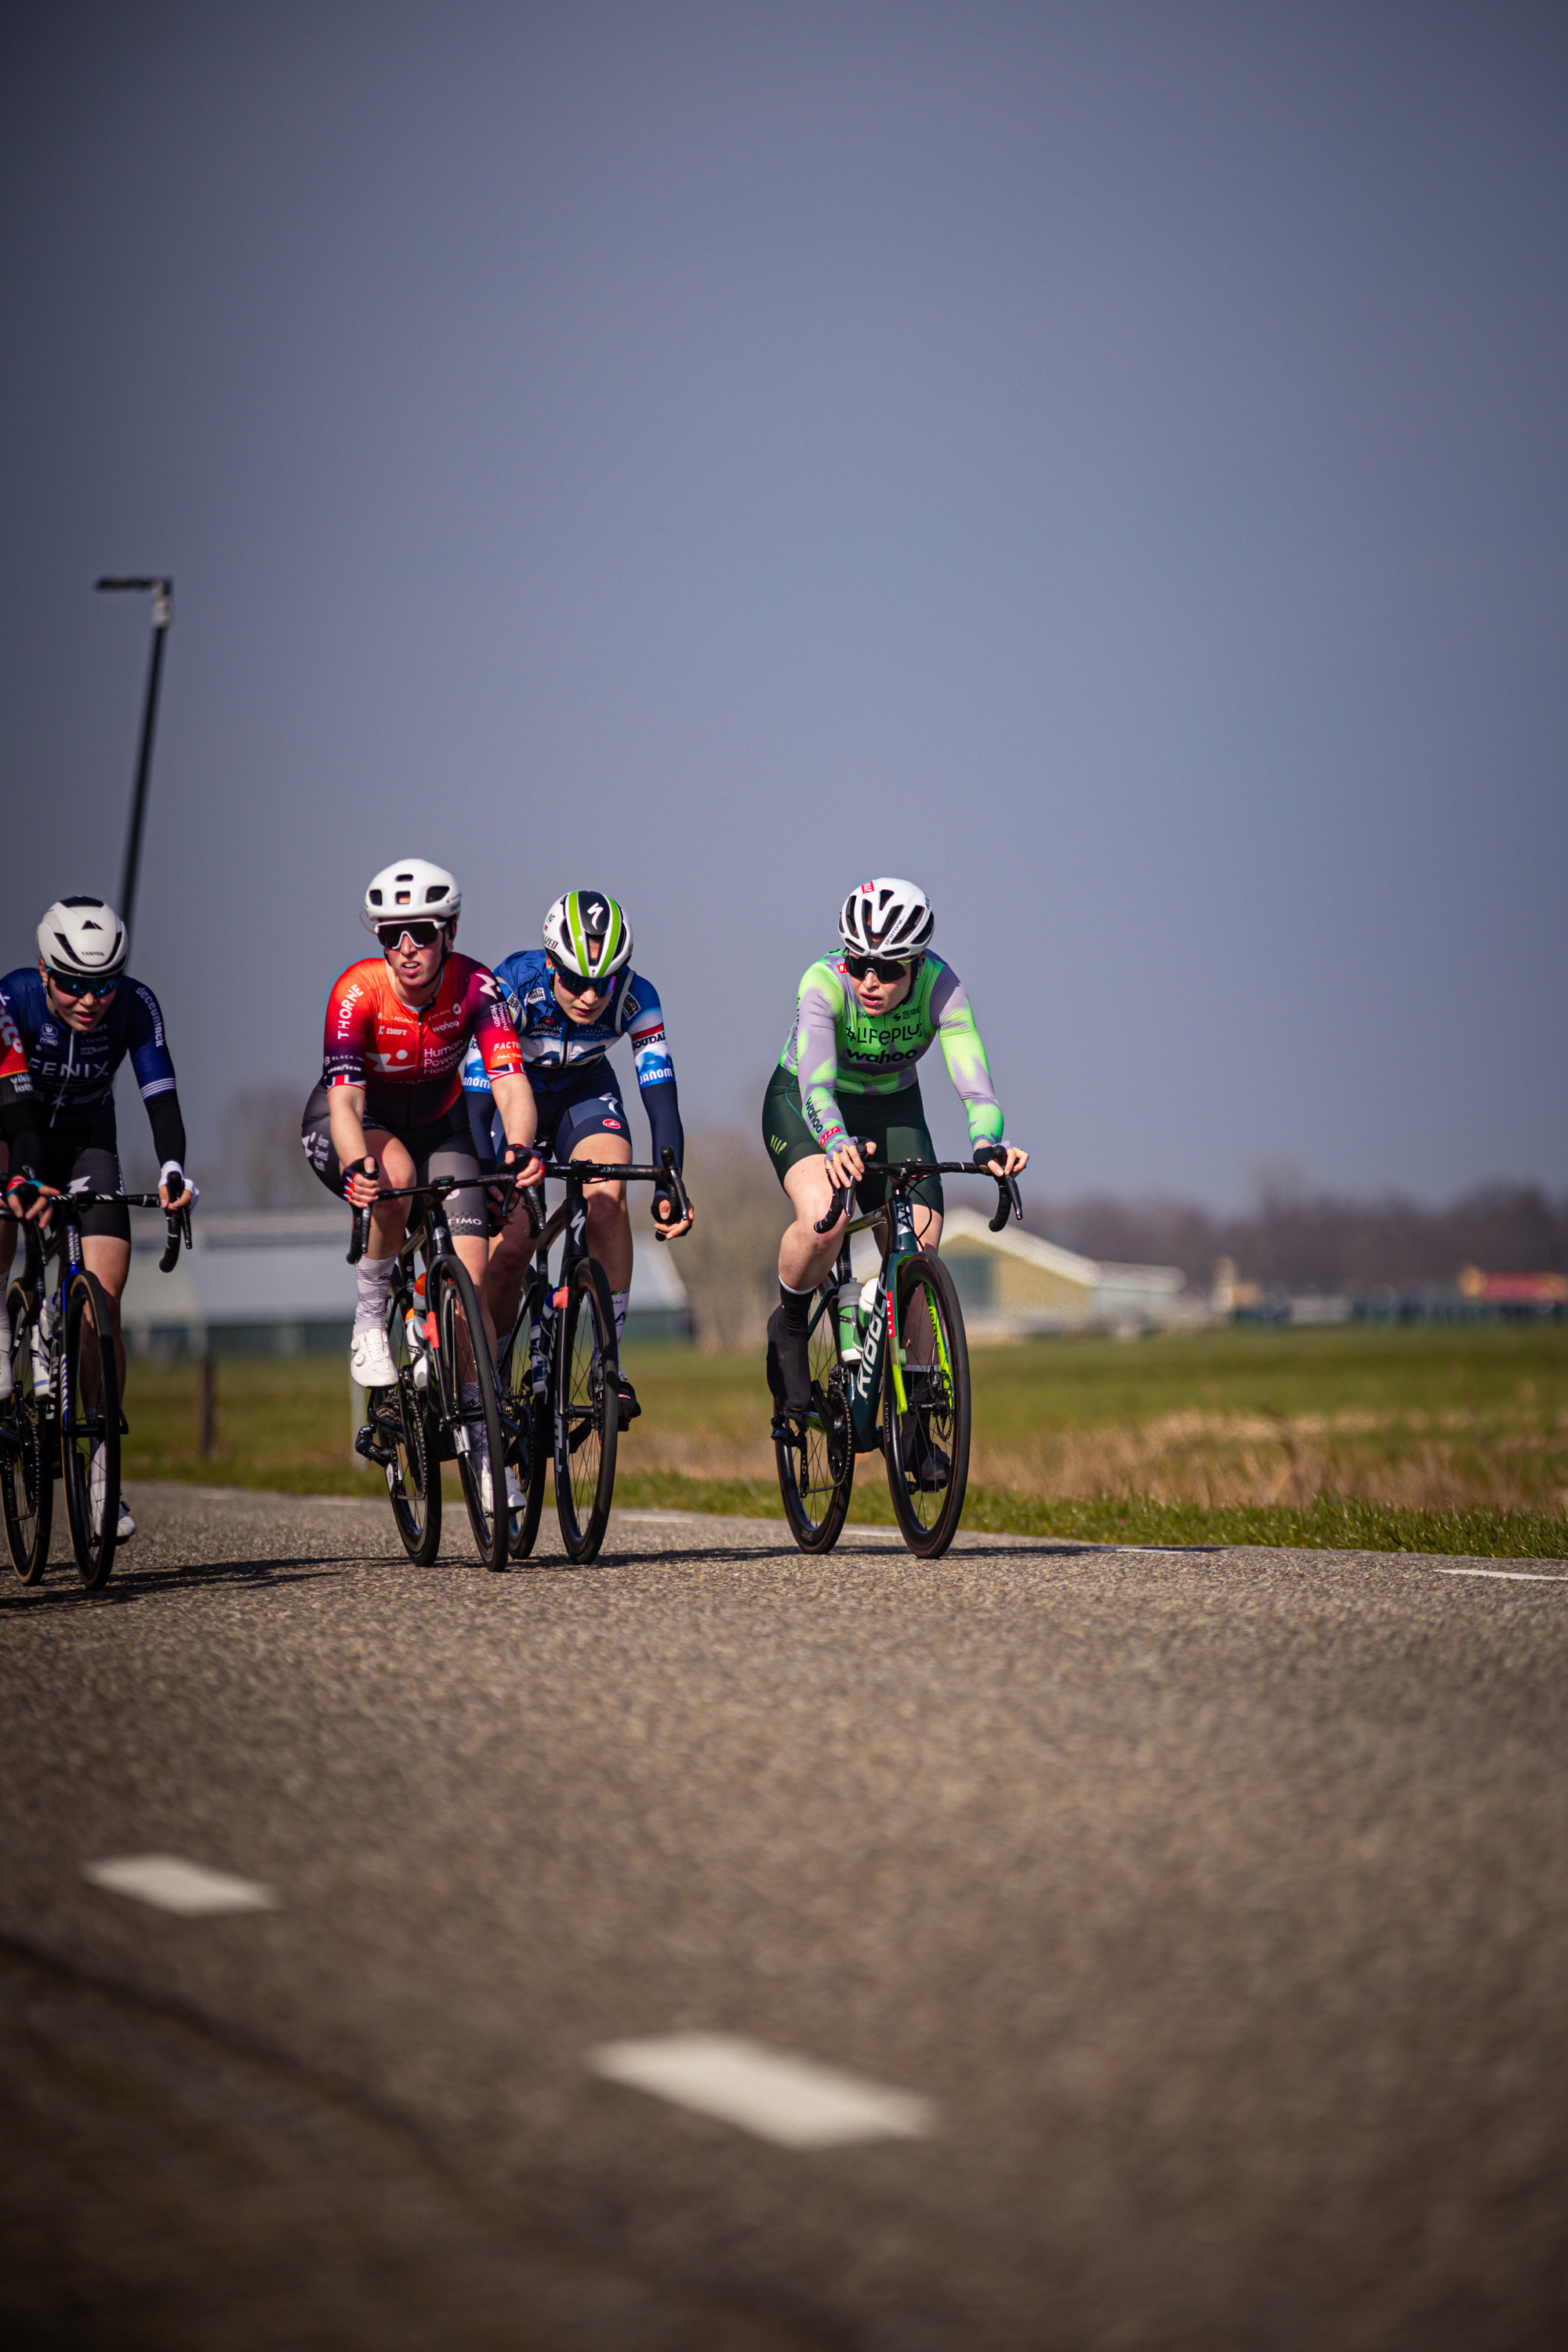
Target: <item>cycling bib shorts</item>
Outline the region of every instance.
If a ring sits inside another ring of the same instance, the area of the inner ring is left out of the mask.
[[[856,1095],[847,1098],[852,1134],[875,1141],[876,1155],[867,1162],[868,1175],[855,1189],[858,1210],[874,1213],[885,1203],[888,1184],[879,1170],[905,1160],[933,1160],[937,1156],[925,1118],[919,1082],[891,1093]],[[763,1143],[781,1185],[787,1170],[804,1159],[824,1157],[824,1149],[804,1114],[796,1076],[781,1066],[773,1071],[763,1097],[762,1122]],[[943,1192],[940,1176],[920,1179],[910,1198],[939,1214],[943,1213]]]

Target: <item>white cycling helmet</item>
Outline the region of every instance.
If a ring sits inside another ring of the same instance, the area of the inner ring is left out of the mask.
[[[901,878],[883,877],[860,884],[845,901],[839,919],[839,934],[847,950],[855,955],[879,955],[897,961],[913,961],[929,947],[934,931],[934,912],[925,893],[919,886]]]
[[[47,970],[86,981],[114,979],[125,969],[129,940],[124,926],[112,908],[97,897],[72,896],[50,905],[37,929],[37,940],[39,955]]]
[[[371,931],[395,919],[419,920],[433,919],[455,925],[461,908],[461,893],[454,877],[448,871],[425,860],[412,857],[381,869],[367,887],[361,919]]]
[[[603,892],[582,889],[567,892],[552,906],[543,922],[543,941],[550,957],[572,975],[603,983],[629,964],[633,950],[632,934],[620,905]]]

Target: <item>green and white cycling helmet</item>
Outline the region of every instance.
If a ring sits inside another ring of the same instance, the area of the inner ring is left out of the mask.
[[[400,919],[456,924],[462,905],[461,893],[452,873],[427,861],[412,857],[384,868],[370,880],[362,909],[362,921],[372,932]]]
[[[862,883],[846,899],[839,919],[839,935],[848,953],[859,956],[875,956],[894,961],[915,961],[929,947],[934,932],[934,912],[927,895],[918,885],[901,878],[884,877]]]
[[[552,963],[566,973],[601,987],[628,965],[634,950],[630,929],[620,905],[602,892],[584,889],[567,892],[551,907],[543,923],[543,945]]]
[[[71,896],[50,905],[37,930],[37,951],[47,971],[87,982],[115,980],[124,970],[128,955],[128,938],[124,925],[113,908],[97,897]]]

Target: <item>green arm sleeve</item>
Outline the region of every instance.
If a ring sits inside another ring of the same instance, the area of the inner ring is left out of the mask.
[[[814,1135],[825,1150],[830,1150],[847,1132],[835,1094],[838,1066],[837,1034],[844,1009],[844,986],[825,961],[810,966],[800,985],[795,1036],[795,1066],[804,1113]]]
[[[963,985],[949,967],[942,971],[932,991],[930,1010],[935,1019],[946,1065],[954,1087],[964,1103],[972,1146],[1004,1140],[1004,1116],[994,1091],[985,1053]]]

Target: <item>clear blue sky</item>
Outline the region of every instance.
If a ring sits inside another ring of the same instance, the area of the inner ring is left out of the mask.
[[[145,604],[92,596],[100,570],[169,570],[177,581],[135,960],[163,997],[200,1160],[210,1167],[237,1086],[315,1075],[325,985],[365,947],[356,910],[371,869],[406,851],[446,858],[466,888],[461,945],[489,961],[533,942],[548,900],[580,881],[620,895],[668,1011],[688,1115],[752,1121],[805,964],[830,940],[837,899],[868,871],[913,873],[936,898],[940,943],[971,985],[1014,1135],[1036,1150],[1039,1193],[1171,1191],[1236,1202],[1259,1161],[1293,1161],[1322,1183],[1440,1197],[1494,1173],[1568,1185],[1562,1058],[1568,730],[1568,15],[1559,6],[973,5],[85,5],[57,0],[4,34],[5,550],[0,591],[6,819],[0,967],[23,960],[48,898],[117,886],[146,649]],[[926,1084],[945,1141],[960,1132],[940,1068]]]

